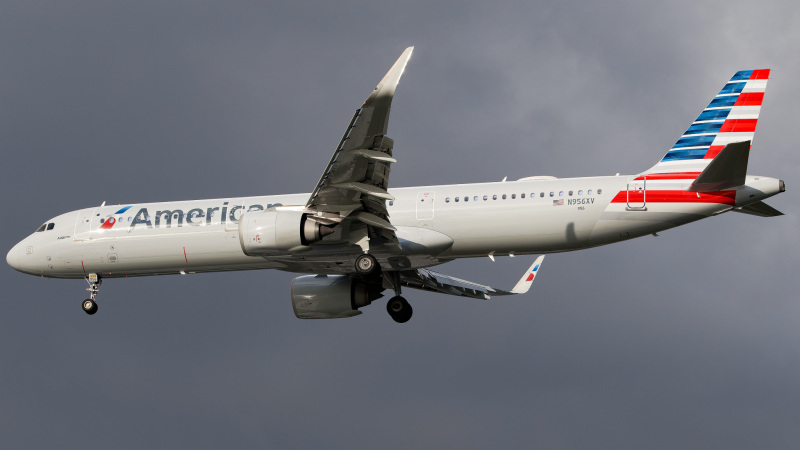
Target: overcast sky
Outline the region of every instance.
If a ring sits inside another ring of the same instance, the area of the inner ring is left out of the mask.
[[[797,148],[798,61],[800,8],[796,2],[568,2],[498,1],[489,2],[369,1],[332,2],[26,1],[0,3],[0,196],[5,209],[0,238],[7,250],[52,216],[93,205],[304,192],[312,190],[351,116],[407,45],[417,46],[395,96],[388,136],[396,142],[392,186],[494,181],[535,175],[584,176],[639,172],[655,164],[737,69],[773,69],[750,159],[750,172],[786,180],[788,192],[767,201],[787,216],[771,219],[729,213],[650,237],[590,250],[548,256],[531,294],[485,302],[413,291],[405,292],[416,314],[405,326],[392,322],[380,300],[353,319],[302,322],[293,316],[290,300],[291,273],[270,271],[108,280],[101,286],[98,314],[89,318],[81,310],[85,281],[36,279],[5,266],[0,275],[5,294],[0,322],[0,448],[388,448],[796,448],[800,443],[800,332],[798,214],[800,157]],[[498,287],[511,287],[534,257],[458,260],[436,270]]]

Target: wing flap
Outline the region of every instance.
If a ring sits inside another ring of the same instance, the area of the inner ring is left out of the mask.
[[[364,149],[358,149],[353,151],[354,154],[368,158],[373,160],[391,163],[396,163],[397,160],[383,152],[379,151]]]
[[[358,182],[348,182],[346,183],[340,183],[332,185],[334,188],[346,190],[352,190],[386,200],[394,200],[394,197],[385,190],[377,186],[367,184]]]
[[[360,211],[353,214],[349,217],[371,226],[378,228],[392,231],[396,231],[396,227],[392,226],[390,222],[370,213]]]

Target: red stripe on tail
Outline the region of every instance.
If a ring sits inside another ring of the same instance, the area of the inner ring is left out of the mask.
[[[731,132],[755,132],[756,127],[758,119],[731,119],[725,121],[719,131],[720,133]]]
[[[739,97],[734,106],[760,106],[763,100],[764,94],[763,92],[755,92],[751,93],[740,93]]]

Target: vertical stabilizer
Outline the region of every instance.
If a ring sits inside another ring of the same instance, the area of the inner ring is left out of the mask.
[[[726,145],[753,140],[765,90],[770,73],[770,69],[739,71],[732,77],[667,153],[662,160],[643,174],[662,173],[682,173],[699,175]]]

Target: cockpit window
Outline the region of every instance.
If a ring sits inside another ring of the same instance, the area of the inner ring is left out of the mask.
[[[54,227],[54,223],[50,223],[47,225],[47,229],[48,231],[53,229]]]
[[[37,232],[41,232],[46,230],[47,224],[42,224],[36,231]]]

